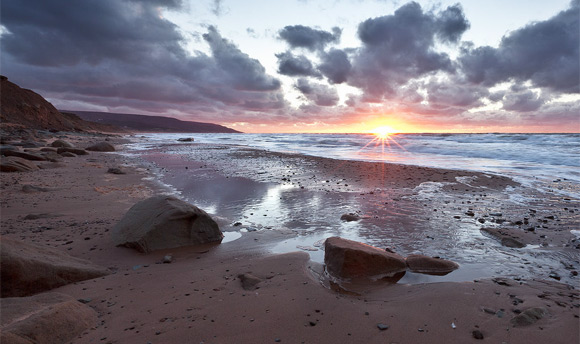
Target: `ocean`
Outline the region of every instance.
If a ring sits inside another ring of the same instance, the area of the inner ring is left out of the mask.
[[[554,192],[573,197],[580,197],[580,134],[397,134],[391,136],[382,142],[371,134],[144,134],[148,142],[156,144],[173,142],[182,137],[195,137],[195,143],[225,144],[245,146],[279,152],[285,152],[347,160],[376,161],[440,168],[464,170],[498,174],[508,176],[525,185],[548,192]]]

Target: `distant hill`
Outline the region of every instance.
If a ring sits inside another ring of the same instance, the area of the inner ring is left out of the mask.
[[[202,133],[239,133],[239,131],[216,124],[190,121],[183,121],[169,117],[114,113],[63,110],[63,111],[76,114],[81,118],[88,121],[113,125],[130,131],[143,132],[173,132]]]
[[[88,122],[73,114],[61,113],[49,102],[40,95],[28,89],[24,89],[11,82],[4,76],[0,76],[0,121],[2,128],[13,128],[36,129],[59,131],[88,131],[111,132],[122,132],[122,129],[102,124]]]

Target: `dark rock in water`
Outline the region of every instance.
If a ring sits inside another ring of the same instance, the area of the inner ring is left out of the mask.
[[[0,159],[0,172],[25,172],[38,170],[40,168],[36,164],[28,160],[17,157],[8,157]]]
[[[44,293],[28,297],[3,298],[0,304],[2,317],[0,325],[2,329],[0,336],[0,342],[7,344],[58,343],[68,343],[85,331],[97,325],[98,316],[95,310],[69,296],[58,293]]]
[[[113,240],[116,245],[130,247],[146,253],[156,250],[209,243],[219,243],[224,238],[217,223],[204,211],[190,204],[171,196],[159,195],[136,203],[115,226],[112,231]]]
[[[472,216],[476,215],[475,214],[473,211],[469,210],[470,211],[465,212],[465,215]]]
[[[42,292],[74,282],[100,277],[109,274],[109,271],[88,261],[73,257],[57,249],[34,244],[29,244],[22,241],[4,238],[0,238],[2,268],[1,273],[1,297],[20,297]]]
[[[122,175],[122,174],[126,174],[126,172],[120,168],[109,168],[107,171],[107,173]]]
[[[359,219],[361,218],[357,215],[353,213],[348,213],[350,214],[343,214],[340,219],[343,221],[349,222],[361,220]]]
[[[491,236],[495,239],[500,241],[503,246],[515,248],[521,248],[527,245],[521,241],[522,239],[520,236],[511,231],[507,229],[497,228],[485,227],[480,229],[482,232],[487,234]]]
[[[107,142],[99,142],[99,143],[92,145],[86,148],[86,150],[90,151],[105,152],[113,152],[115,151],[115,147],[109,143]]]
[[[432,275],[445,275],[457,269],[460,266],[455,262],[443,259],[430,257],[422,255],[409,255],[406,259],[406,263],[410,270],[414,272]]]
[[[40,155],[26,152],[22,152],[15,150],[1,150],[0,153],[1,154],[5,156],[11,156],[33,161],[45,161],[48,160],[44,157]]]
[[[60,147],[69,148],[73,148],[74,146],[70,143],[67,141],[61,140],[60,139],[53,141],[50,145],[51,147],[55,147],[60,148]]]
[[[181,138],[177,139],[177,141],[182,142],[194,142],[194,138]]]
[[[521,313],[510,320],[511,324],[515,327],[519,327],[528,326],[533,324],[545,316],[549,312],[545,308],[541,307],[530,308],[525,310]]]
[[[85,155],[89,154],[86,150],[78,148],[71,148],[65,147],[61,147],[57,149],[57,153],[60,154],[67,152],[69,153],[73,153],[77,155]]]
[[[251,274],[247,273],[244,274],[242,274],[238,275],[239,280],[240,279],[243,289],[248,290],[254,290],[259,288],[258,284],[263,280]]]
[[[330,237],[325,242],[325,252],[324,261],[326,265],[326,270],[335,277],[348,279],[355,278],[380,278],[384,276],[393,276],[398,273],[405,272],[407,267],[404,259],[402,256],[368,245],[358,242],[337,237]]]

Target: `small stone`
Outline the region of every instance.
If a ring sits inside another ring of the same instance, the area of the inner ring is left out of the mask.
[[[168,264],[172,263],[173,257],[171,255],[167,255],[163,257],[163,262],[164,264]]]
[[[378,323],[380,324],[377,324],[377,328],[382,331],[386,330],[390,327],[389,326],[382,323]]]
[[[86,304],[92,301],[92,299],[90,298],[80,298],[82,299],[78,299],[77,301],[82,303],[85,304]]]
[[[115,167],[113,168],[109,168],[107,171],[107,173],[122,175],[127,173],[120,168]]]
[[[478,330],[474,330],[473,332],[472,330],[472,334],[473,338],[480,340],[484,339],[483,333],[482,332]]]

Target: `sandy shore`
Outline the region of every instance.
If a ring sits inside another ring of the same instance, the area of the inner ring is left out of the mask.
[[[401,343],[463,343],[475,341],[473,331],[479,331],[488,343],[578,343],[580,301],[575,277],[570,273],[580,265],[570,230],[577,222],[577,213],[566,212],[560,203],[537,200],[534,220],[555,214],[559,221],[545,228],[546,234],[522,233],[521,241],[539,245],[547,241],[547,250],[557,250],[569,266],[554,267],[561,282],[542,273],[515,279],[489,278],[458,282],[369,286],[341,292],[326,287],[327,281],[320,277],[321,268],[305,251],[272,255],[272,246],[297,237],[317,238],[329,234],[327,227],[340,226],[340,214],[353,210],[364,219],[359,222],[370,229],[399,218],[398,228],[408,232],[393,242],[404,255],[420,249],[426,253],[442,252],[447,257],[455,258],[452,246],[426,244],[425,236],[436,237],[438,229],[469,221],[476,222],[478,216],[464,215],[469,209],[478,214],[494,212],[498,202],[505,202],[505,187],[519,187],[509,179],[469,173],[469,182],[441,185],[455,201],[437,198],[437,211],[433,211],[432,194],[420,193],[430,182],[441,183],[463,180],[466,173],[417,167],[349,162],[244,149],[185,145],[176,145],[174,149],[188,149],[188,159],[176,159],[167,149],[148,152],[146,161],[157,164],[157,168],[117,153],[98,153],[70,158],[50,168],[28,173],[1,173],[1,236],[52,246],[110,269],[114,273],[105,277],[64,286],[55,290],[83,300],[99,313],[99,323],[72,342],[79,343]],[[217,246],[180,248],[143,255],[131,249],[114,247],[108,232],[134,203],[149,196],[167,191],[150,178],[162,166],[161,180],[172,185],[191,203],[209,204],[225,232],[239,232],[236,221],[246,228],[257,227],[257,231],[243,231],[240,238]],[[261,202],[271,189],[292,190],[291,198],[297,213],[264,213],[273,204]],[[531,307],[543,307],[549,312],[533,325],[515,328],[509,320]],[[261,280],[256,290],[245,290],[237,276],[248,272]],[[530,213],[527,205],[503,207],[504,216],[510,219]],[[307,214],[316,210],[322,230],[309,236],[304,226],[312,224]],[[239,204],[253,199],[251,212],[237,214]],[[43,192],[23,192],[24,184],[46,188]],[[122,167],[127,173],[123,175],[106,173],[109,167]],[[320,197],[320,208],[306,202],[314,196]],[[168,253],[173,256],[172,264],[159,264]],[[425,233],[435,220],[440,225]],[[336,207],[331,213],[319,210]],[[388,325],[388,329],[379,329],[378,324]],[[529,258],[532,266],[539,263]],[[483,236],[479,240],[494,240]]]

